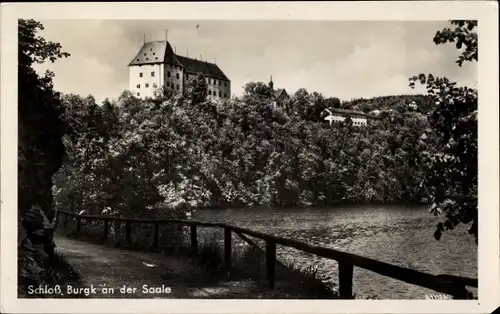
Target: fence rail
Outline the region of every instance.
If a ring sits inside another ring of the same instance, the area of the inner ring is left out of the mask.
[[[432,275],[415,270],[394,265],[373,259],[329,248],[311,245],[295,240],[276,236],[232,225],[221,223],[212,223],[193,220],[167,219],[158,220],[152,219],[123,218],[117,217],[89,215],[81,215],[65,211],[57,211],[56,226],[61,223],[61,215],[64,215],[64,225],[66,225],[69,217],[76,219],[76,232],[80,233],[82,219],[89,221],[104,221],[103,239],[105,242],[109,234],[109,221],[125,223],[126,241],[131,244],[131,224],[149,224],[154,225],[153,247],[158,251],[159,245],[159,226],[167,224],[180,224],[190,226],[191,249],[195,255],[198,251],[198,244],[197,227],[218,228],[224,229],[224,248],[225,266],[228,270],[231,266],[231,244],[233,232],[249,243],[254,244],[247,236],[257,238],[265,241],[266,271],[266,277],[271,288],[275,287],[276,244],[293,248],[337,261],[339,265],[339,294],[342,299],[352,298],[353,276],[354,266],[372,271],[378,274],[423,287],[445,294],[451,295],[456,299],[465,299],[469,295],[466,286],[478,288],[478,279],[449,275]]]

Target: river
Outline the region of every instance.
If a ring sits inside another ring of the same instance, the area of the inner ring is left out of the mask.
[[[387,206],[351,206],[330,208],[261,208],[202,210],[197,211],[191,218],[204,221],[224,222],[284,237],[291,238],[315,245],[319,245],[372,258],[389,263],[437,275],[441,274],[458,275],[477,278],[477,247],[472,236],[468,235],[466,226],[462,226],[450,232],[445,232],[440,241],[436,241],[433,236],[436,224],[441,221],[443,217],[435,217],[421,207]],[[412,285],[362,269],[354,267],[353,290],[357,297],[376,296],[381,299],[425,299],[425,295],[438,293],[428,289]],[[317,267],[320,275],[336,283],[338,276],[336,262],[290,248],[278,246],[278,259],[287,258],[293,260],[294,264],[306,267],[311,266]],[[478,289],[470,290],[476,295]]]

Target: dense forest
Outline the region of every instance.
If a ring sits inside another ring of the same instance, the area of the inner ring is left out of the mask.
[[[204,79],[190,81],[190,90],[183,95],[162,94],[154,99],[140,100],[125,91],[116,102],[105,101],[100,107],[91,96],[84,98],[74,95],[62,95],[64,118],[71,131],[65,142],[72,163],[65,165],[56,177],[55,191],[58,204],[94,214],[100,214],[109,210],[119,215],[134,216],[139,208],[151,208],[151,215],[158,213],[157,208],[277,205],[327,205],[342,202],[369,203],[423,202],[427,194],[422,184],[425,174],[423,155],[436,151],[436,141],[426,116],[408,107],[406,96],[393,97],[399,101],[384,118],[370,121],[367,127],[357,127],[348,122],[341,125],[330,125],[319,116],[325,104],[321,94],[299,90],[284,108],[274,107],[265,84],[259,82],[250,84],[260,87],[251,89],[243,97],[218,105],[207,101]]]

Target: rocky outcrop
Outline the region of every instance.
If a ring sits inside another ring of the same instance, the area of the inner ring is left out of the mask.
[[[61,142],[61,138],[53,134],[42,133],[38,132],[36,127],[29,125],[20,115],[19,122],[18,166],[18,291],[19,297],[27,297],[27,285],[50,284],[53,280],[54,274],[52,274],[51,260],[54,255],[55,245],[53,239],[55,214],[52,202],[52,175],[60,168],[64,152],[64,147]],[[46,125],[45,129],[50,129],[50,125]]]

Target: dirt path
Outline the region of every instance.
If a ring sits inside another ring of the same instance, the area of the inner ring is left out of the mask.
[[[80,274],[86,290],[78,291],[76,295],[74,290],[63,286],[62,293],[68,298],[70,293],[73,297],[86,295],[92,298],[234,298],[291,297],[286,294],[275,291],[267,291],[253,281],[219,281],[209,277],[205,268],[192,259],[176,256],[165,256],[157,254],[136,252],[122,249],[112,248],[63,237],[56,237],[55,240],[58,251],[62,253]],[[151,293],[144,293],[144,285],[155,290]],[[106,294],[106,288],[113,288],[113,293],[108,290]]]

